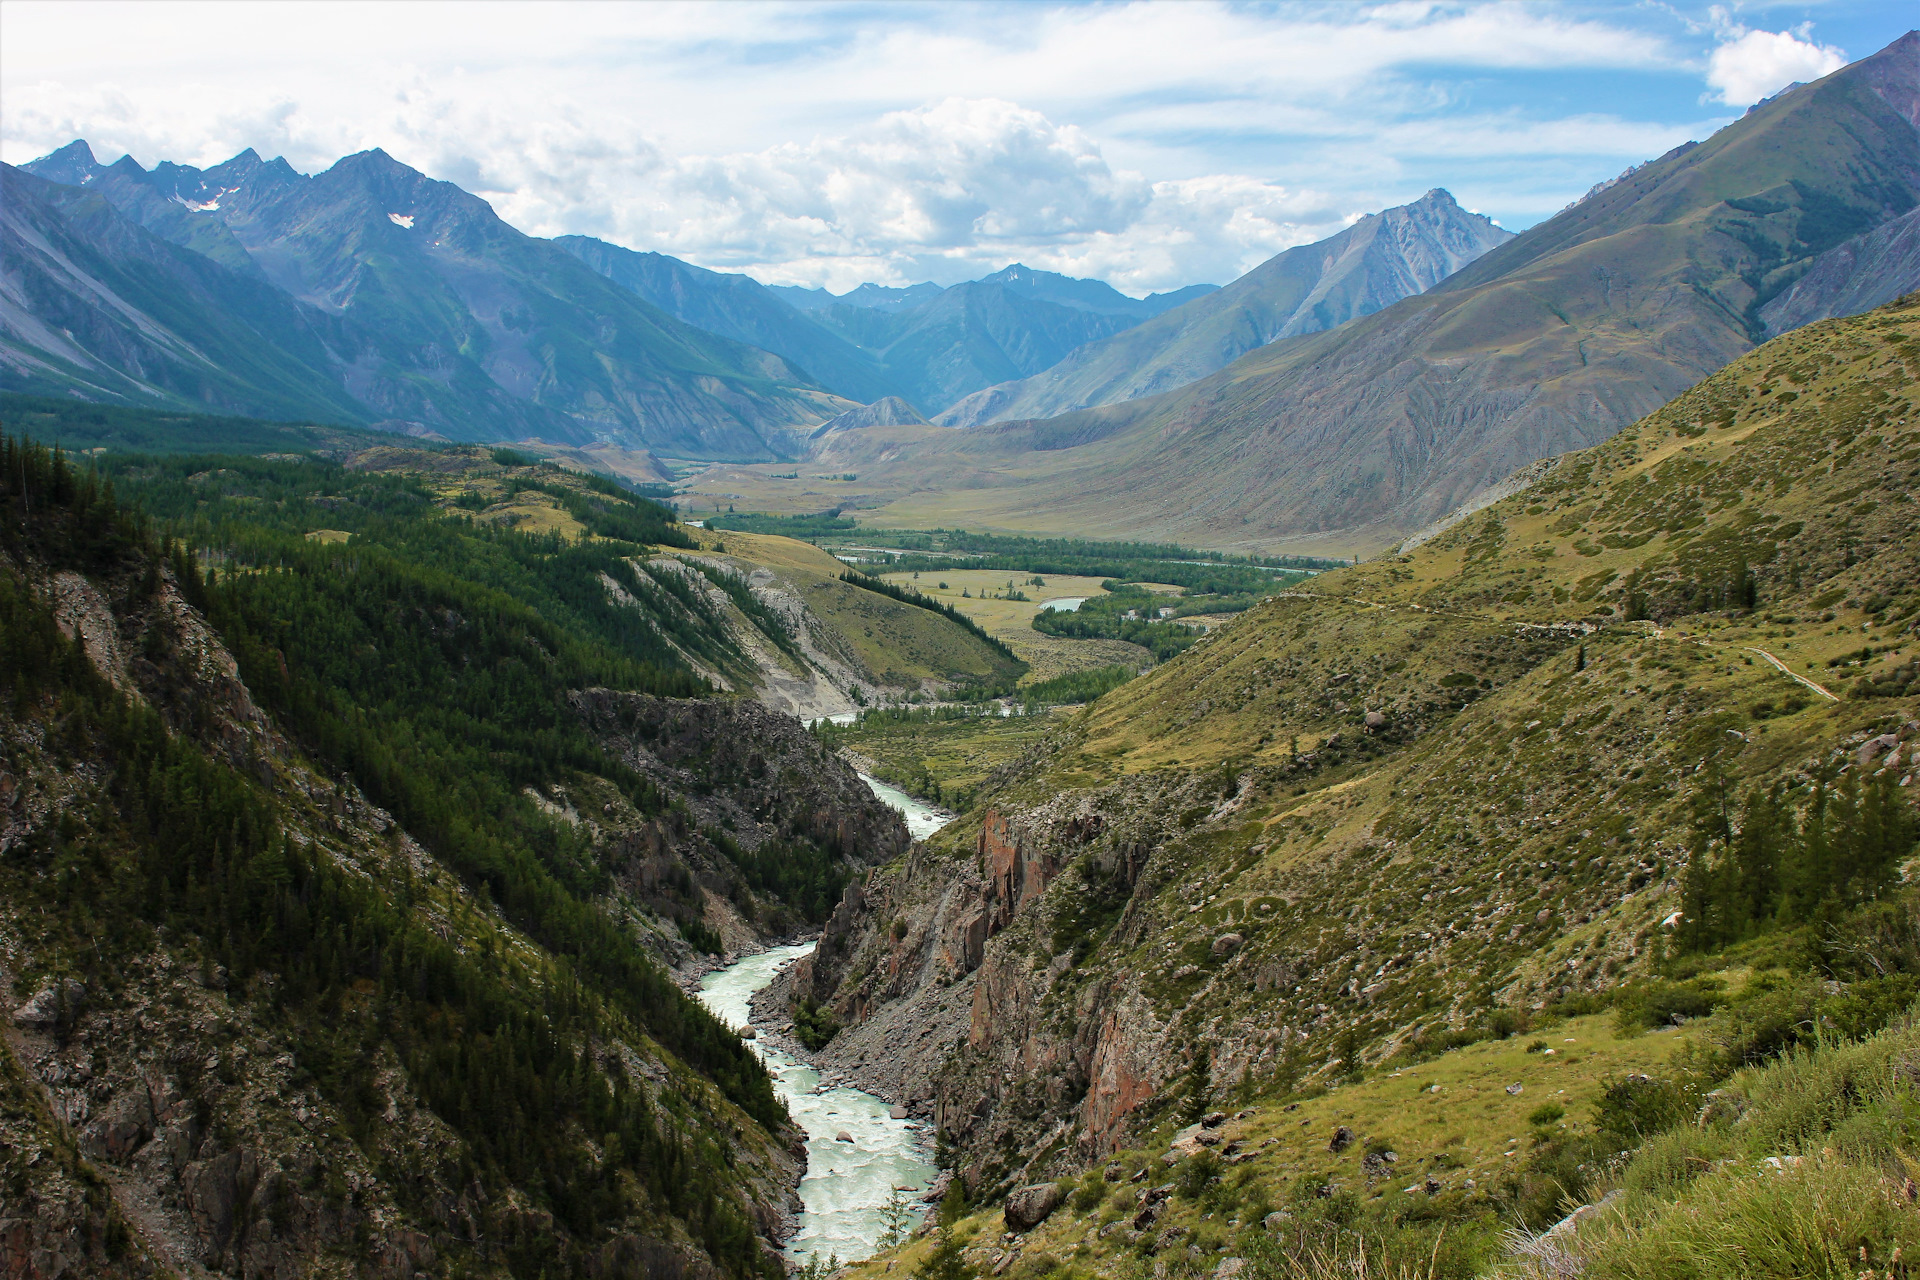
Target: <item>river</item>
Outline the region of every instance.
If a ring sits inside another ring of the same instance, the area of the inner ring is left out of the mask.
[[[799,1187],[803,1208],[786,1252],[794,1262],[833,1257],[844,1263],[865,1259],[877,1251],[893,1225],[911,1230],[923,1208],[917,1201],[937,1173],[929,1152],[930,1134],[920,1121],[892,1119],[887,1102],[852,1087],[821,1088],[817,1070],[757,1038],[746,1042],[768,1067],[777,1091],[807,1135],[808,1169]],[[814,942],[770,948],[701,978],[700,1001],[728,1026],[743,1030],[751,1024],[750,999],[792,962],[812,951]],[[915,839],[921,839],[953,817],[864,775],[875,795],[902,813]],[[891,1204],[910,1209],[913,1216],[889,1223]]]

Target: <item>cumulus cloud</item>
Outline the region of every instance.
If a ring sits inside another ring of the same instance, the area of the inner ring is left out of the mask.
[[[950,99],[926,107],[885,115],[872,130],[742,154],[676,159],[640,176],[651,198],[606,208],[606,223],[622,242],[661,246],[703,260],[735,263],[770,281],[821,281],[842,290],[867,279],[966,279],[1018,259],[1033,266],[1107,278],[1122,287],[1233,274],[1272,252],[1341,222],[1342,212],[1323,195],[1304,194],[1239,174],[1154,183],[1108,164],[1099,146],[1081,131],[1006,101]],[[569,217],[572,210],[556,208],[534,214],[538,220]]]
[[[92,5],[78,22],[70,5],[8,0],[8,39],[0,45],[0,151],[15,164],[81,136],[102,156],[212,164],[249,145],[309,173],[370,146],[484,197],[511,223],[536,235],[583,233],[780,283],[955,282],[1015,261],[1108,280],[1134,293],[1230,278],[1270,255],[1438,184],[1519,226],[1556,209],[1603,177],[1709,130],[1717,123],[1600,107],[1573,113],[1531,92],[1542,69],[1668,75],[1690,100],[1711,38],[1719,38],[1710,82],[1731,101],[1819,73],[1837,53],[1812,43],[1810,32],[1693,31],[1691,50],[1652,8],[1612,11],[1464,0],[1257,7],[1223,3],[837,5],[569,4],[442,6],[337,3]],[[1511,72],[1515,92],[1482,92]]]
[[[1842,50],[1812,42],[1808,26],[1792,31],[1771,32],[1732,26],[1724,29],[1724,39],[1709,56],[1706,78],[1713,98],[1734,106],[1748,106],[1796,82],[1812,81],[1837,70],[1847,62]]]

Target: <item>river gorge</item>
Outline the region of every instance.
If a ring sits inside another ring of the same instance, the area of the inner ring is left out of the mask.
[[[823,1085],[817,1069],[770,1042],[754,1024],[750,1001],[788,966],[814,950],[814,941],[778,946],[746,957],[702,977],[697,998],[730,1028],[757,1031],[749,1043],[773,1076],[776,1091],[807,1135],[807,1171],[798,1189],[803,1208],[785,1251],[794,1263],[861,1260],[875,1253],[895,1230],[911,1230],[924,1209],[919,1200],[938,1172],[931,1157],[931,1134],[924,1122],[895,1117],[889,1102],[856,1088]],[[953,816],[864,775],[863,779],[878,798],[902,813],[916,841],[937,830]]]

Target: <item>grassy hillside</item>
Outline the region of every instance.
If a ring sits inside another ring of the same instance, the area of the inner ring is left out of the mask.
[[[1021,664],[936,612],[897,600],[847,580],[848,566],[815,546],[789,538],[732,531],[699,533],[697,542],[757,582],[764,577],[780,584],[818,622],[852,672],[870,686],[871,696],[899,698],[972,685],[994,684],[1019,678]]]
[[[1576,1018],[1295,1101],[1263,1096],[1202,1133],[1209,1144],[1148,1142],[1061,1186],[1061,1205],[1038,1230],[1007,1240],[1000,1212],[951,1203],[932,1237],[854,1268],[852,1276],[882,1276],[903,1265],[922,1277],[1001,1273],[1024,1277],[1207,1275],[1230,1254],[1257,1280],[1478,1275],[1713,1278],[1901,1276],[1920,1235],[1909,1192],[1916,1167],[1911,1088],[1898,1082],[1920,1044],[1920,1028],[1907,1019],[1859,1044],[1816,1048],[1726,1079],[1693,1120],[1702,1081],[1686,1067],[1701,1041],[1683,1033],[1622,1037],[1601,1018]],[[1530,1230],[1510,1217],[1515,1200],[1570,1188],[1603,1206],[1560,1230]],[[1158,1208],[1140,1225],[1148,1195]]]
[[[1844,1141],[1846,1105],[1814,1125],[1649,1139],[1693,1117],[1712,1088],[1780,1098],[1749,1071],[1825,1072],[1770,1062],[1896,1023],[1920,988],[1912,931],[1920,688],[1915,688],[1920,451],[1920,298],[1864,316],[1820,323],[1762,347],[1624,432],[1409,552],[1319,576],[1097,700],[986,792],[915,861],[869,880],[863,913],[878,923],[815,963],[816,990],[842,1013],[917,996],[890,973],[970,989],[972,1012],[923,1084],[960,1178],[975,1198],[1106,1163],[1151,1164],[1146,1186],[1192,1178],[1193,1214],[1098,1235],[1097,1196],[1041,1247],[1065,1266],[1159,1265],[1204,1274],[1215,1249],[1294,1252],[1269,1274],[1317,1274],[1307,1256],[1369,1246],[1375,1275],[1428,1274],[1482,1273],[1504,1257],[1503,1223],[1538,1230],[1625,1179],[1608,1238],[1578,1248],[1619,1275],[1735,1275],[1740,1260],[1661,1270],[1662,1241],[1707,1250],[1697,1214],[1791,1212],[1795,1244],[1748,1274],[1844,1274],[1816,1245],[1840,1231],[1880,1266],[1906,1237],[1884,1211],[1917,1148],[1899,1088]],[[1253,1164],[1159,1166],[1160,1140],[1207,1110],[1260,1109],[1232,1130]],[[1750,1194],[1732,1173],[1690,1179],[1718,1159],[1809,1156],[1801,1189]],[[1356,1182],[1325,1147],[1334,1122],[1398,1156]],[[1671,1042],[1639,1033],[1695,1020],[1693,1047],[1662,1065]],[[977,902],[992,937],[975,953],[953,931]],[[1259,1198],[1294,1215],[1286,1233],[1255,1228]],[[847,1055],[860,1049],[860,1022],[842,1015]]]

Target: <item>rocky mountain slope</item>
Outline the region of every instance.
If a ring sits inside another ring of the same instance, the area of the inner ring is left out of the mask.
[[[351,326],[322,344],[310,341],[281,360],[276,328],[255,363],[233,371],[219,352],[202,362],[226,374],[220,406],[251,413],[288,412],[266,394],[281,367],[314,369],[335,385],[329,394],[309,393],[303,413],[415,420],[453,439],[498,439],[538,435],[579,443],[596,438],[677,456],[750,459],[789,457],[801,430],[850,406],[775,355],[684,324],[609,281],[558,246],[516,232],[479,199],[446,182],[434,182],[376,150],[349,157],[311,178],[247,153],[205,172],[169,163],[147,173],[129,159],[101,167],[81,141],[25,167],[49,182],[96,196],[149,232],[188,251],[168,265],[209,278],[230,271],[227,294],[276,290],[282,297],[253,305],[299,316],[311,327],[331,319]],[[89,287],[40,245],[49,233],[88,240],[94,251],[138,237],[93,222],[54,229],[17,220],[44,212],[40,204],[16,214],[8,257],[35,263],[39,273],[31,297],[19,291],[9,341],[12,390],[55,390],[74,380],[70,368],[101,368],[144,384],[142,351],[127,349],[129,327],[178,363],[204,333],[248,326],[249,309],[203,305],[190,293],[165,310],[141,294],[125,300]],[[91,324],[47,350],[43,314],[90,313]],[[183,389],[164,380],[157,393],[180,398]]]
[[[1282,252],[1224,288],[1192,300],[1119,335],[1089,343],[1035,377],[978,391],[940,414],[939,421],[948,426],[976,426],[991,421],[1048,418],[1081,408],[1134,399],[1184,386],[1277,339],[1330,329],[1430,288],[1513,236],[1482,216],[1461,210],[1447,191],[1435,190],[1413,203],[1368,215],[1329,239]]]
[[[103,478],[8,437],[0,444],[0,974],[7,1017],[0,1069],[0,1264],[9,1274],[770,1276],[798,1168],[794,1130],[756,1059],[673,984],[665,964],[781,934],[822,918],[849,877],[906,849],[902,823],[794,721],[747,701],[709,698],[684,653],[721,669],[752,670],[698,593],[627,563],[642,546],[688,549],[658,509],[604,488],[498,464],[495,475],[528,478],[519,500],[595,531],[592,541],[525,535],[437,508],[432,483],[379,465],[347,469],[312,455],[116,458]],[[160,521],[195,546],[158,537]]]
[[[1392,544],[1533,460],[1599,442],[1767,337],[1761,310],[1825,253],[1905,214],[1920,198],[1920,33],[1915,33],[1819,81],[1784,92],[1712,137],[1647,163],[1481,258],[1431,290],[1328,332],[1276,341],[1183,390],[1035,422],[1003,423],[943,435],[915,429],[837,437],[831,464],[896,497],[878,518],[902,524],[959,523],[1086,534],[1125,530],[1218,546],[1371,550]]]
[[[1545,1011],[1662,1000],[1667,962],[1774,929],[1788,938],[1733,964],[1777,965],[1780,947],[1826,948],[1830,923],[1909,876],[1920,823],[1911,799],[1919,742],[1920,518],[1910,492],[1920,467],[1920,296],[1872,314],[1813,324],[1753,351],[1599,447],[1566,456],[1524,488],[1413,550],[1334,572],[1271,600],[1061,725],[1050,744],[1000,772],[962,820],[850,888],[787,995],[819,1000],[845,1024],[825,1058],[931,1114],[973,1195],[1063,1176],[1239,1097],[1299,1095],[1386,1062],[1412,1063]],[[1741,832],[1776,832],[1781,872],[1744,908]]]
[[[1042,371],[1082,344],[1127,329],[1148,317],[1150,304],[1123,296],[1101,282],[1073,280],[1016,264],[983,279],[950,287],[909,305],[874,307],[841,303],[806,313],[815,323],[870,352],[887,370],[903,396],[924,414],[937,413],[964,396],[992,384]]]
[[[864,350],[817,325],[773,291],[749,277],[705,270],[663,254],[638,252],[586,236],[561,236],[552,241],[613,282],[633,291],[652,305],[697,328],[772,352],[839,395],[866,404],[899,394],[898,387],[878,361]]]
[[[1794,284],[1760,308],[1759,316],[1771,337],[1816,320],[1854,314],[1891,302],[1920,282],[1920,205],[1880,226],[1831,249],[1814,260]]]

